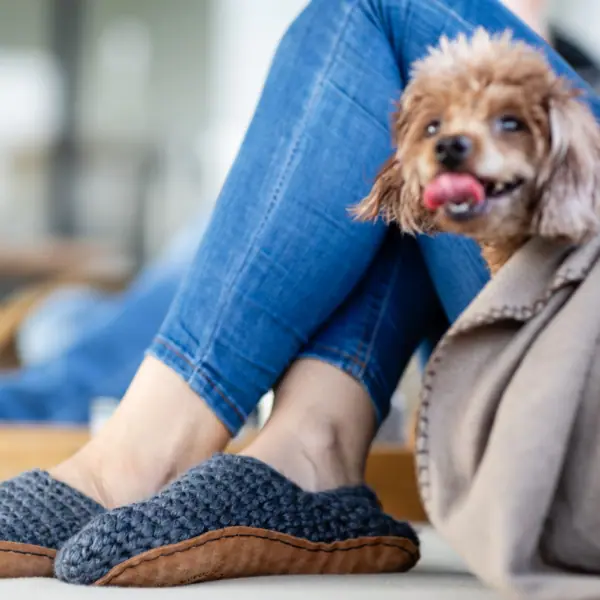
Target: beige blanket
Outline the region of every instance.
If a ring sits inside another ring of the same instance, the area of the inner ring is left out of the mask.
[[[431,521],[483,580],[515,598],[569,600],[600,599],[600,237],[575,250],[533,240],[506,265],[455,324],[432,357],[424,381],[423,403],[419,422],[417,459],[420,487]]]

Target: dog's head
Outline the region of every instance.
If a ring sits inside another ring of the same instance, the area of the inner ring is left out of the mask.
[[[363,218],[374,218],[379,214],[398,223],[403,230],[411,232],[438,230],[451,231],[470,235],[483,242],[536,235],[578,242],[599,229],[600,187],[600,136],[599,129],[588,107],[568,84],[554,74],[542,54],[524,43],[513,41],[508,34],[493,38],[480,29],[469,42],[464,36],[452,41],[445,40],[414,67],[412,80],[401,99],[395,125],[397,151],[382,170],[369,196],[357,207],[356,214]]]

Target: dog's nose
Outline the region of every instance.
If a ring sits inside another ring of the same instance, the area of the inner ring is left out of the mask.
[[[469,137],[462,135],[444,137],[436,143],[435,150],[435,156],[437,161],[445,167],[449,169],[455,169],[461,166],[471,153],[473,144]]]

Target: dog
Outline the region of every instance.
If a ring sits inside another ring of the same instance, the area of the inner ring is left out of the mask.
[[[400,100],[394,122],[396,152],[382,169],[370,193],[353,211],[361,220],[374,220],[381,214],[386,220],[395,222],[407,233],[446,231],[467,235],[477,240],[493,275],[532,235],[577,244],[600,231],[600,130],[581,93],[554,72],[541,52],[530,45],[514,40],[509,32],[494,36],[479,28],[469,40],[464,34],[453,40],[442,38],[440,44],[413,66],[411,80]]]

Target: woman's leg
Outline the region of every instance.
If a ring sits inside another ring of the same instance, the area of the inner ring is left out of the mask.
[[[396,229],[391,229],[366,275],[347,298],[300,352],[301,359],[294,362],[276,389],[274,416],[245,453],[271,465],[305,489],[315,491],[360,483],[363,478],[366,455],[374,434],[389,410],[390,399],[406,366],[423,336],[435,331],[443,313],[414,238],[402,236]]]
[[[339,351],[332,359],[331,348],[344,351],[350,361],[360,355],[355,383],[324,365],[310,391],[320,388],[319,402],[290,391],[285,378],[280,386],[281,412],[308,402],[316,414],[331,419],[346,407],[332,398],[334,389],[350,399],[348,407],[358,421],[339,421],[338,433],[351,435],[356,453],[344,459],[360,466],[377,420],[366,418],[368,395],[374,403],[376,415],[384,415],[386,398],[367,375],[376,373],[372,359],[385,344],[379,342],[356,349],[352,318],[333,335],[341,310],[356,315],[355,309],[346,305],[372,265],[377,265],[386,230],[381,224],[368,225],[351,222],[345,210],[367,193],[372,175],[389,153],[386,122],[391,99],[398,95],[412,63],[444,34],[469,33],[476,23],[495,29],[512,25],[523,38],[539,41],[495,1],[466,0],[453,2],[452,9],[437,0],[314,0],[295,23],[282,42],[254,120],[221,197],[212,224],[149,357],[138,372],[120,408],[103,433],[73,461],[55,470],[56,476],[92,492],[103,491],[113,504],[147,495],[183,469],[224,445],[245,419],[264,391],[278,382],[286,371],[294,391],[308,375],[301,363],[288,368],[307,347],[320,361],[341,364]],[[207,524],[196,520],[181,529],[171,529],[169,520],[153,519],[142,537],[130,527],[120,543],[111,533],[146,514],[150,518],[165,499],[191,516],[200,504],[208,506],[203,494],[186,494],[203,476],[201,466],[147,502],[109,512],[95,520],[66,546],[63,565],[77,581],[93,581],[98,569],[88,571],[81,550],[112,564],[169,540],[190,539]],[[258,454],[312,490],[328,484],[317,475],[309,480],[310,473],[291,470],[282,453],[287,442],[282,417],[277,417],[263,434],[275,436]],[[405,291],[402,297],[421,302],[410,277],[399,276],[393,287]],[[457,273],[464,253],[454,244],[451,256]],[[401,314],[401,335],[414,314]],[[238,498],[239,482],[233,481],[230,500]],[[219,460],[218,464],[240,465],[245,460]],[[106,482],[101,475],[116,472],[121,476]],[[400,243],[397,257],[404,256],[409,244]],[[364,296],[364,310],[370,310],[371,293]],[[323,453],[316,453],[309,462],[324,462]],[[386,310],[375,323],[386,323]],[[362,429],[354,431],[350,424],[361,422]]]
[[[543,43],[496,1],[457,0],[449,6],[436,0],[314,0],[295,23],[282,42],[249,133],[221,195],[216,212],[193,265],[150,352],[167,368],[158,368],[158,362],[148,358],[130,389],[123,404],[150,407],[154,402],[170,404],[172,419],[190,420],[178,405],[201,397],[210,410],[198,409],[198,432],[202,423],[217,427],[209,415],[215,415],[231,434],[238,430],[263,393],[271,387],[352,292],[375,257],[386,233],[383,225],[364,225],[349,220],[346,209],[367,193],[372,176],[389,153],[387,122],[391,100],[398,96],[412,63],[444,34],[452,36],[481,24],[497,31],[511,26],[519,37],[538,44]],[[458,275],[464,248],[454,243],[449,250]],[[567,66],[549,51],[551,61],[560,72],[571,74]],[[149,439],[158,435],[150,422],[143,427]],[[414,293],[409,280],[402,281],[407,296]],[[169,390],[181,387],[181,379],[187,383],[176,397]],[[169,463],[169,451],[163,453],[163,462]],[[119,448],[120,433],[112,447]]]
[[[300,351],[303,360],[295,362],[276,387],[276,410],[273,418],[246,452],[274,466],[305,489],[322,489],[355,482],[362,477],[362,466],[372,436],[387,413],[390,398],[401,374],[424,333],[428,332],[441,310],[415,239],[403,236],[392,228],[363,278],[348,297]],[[53,470],[53,474],[97,499],[105,506],[118,506],[149,495],[168,481],[226,444],[230,435],[203,402],[177,377],[161,363],[150,356],[139,371],[127,395],[108,426],[75,457]],[[150,432],[160,430],[160,437],[152,439]]]
[[[160,334],[115,415],[98,442],[54,472],[56,476],[83,488],[116,487],[118,491],[106,491],[107,504],[121,504],[153,491],[188,462],[180,460],[178,446],[161,447],[166,427],[177,433],[181,445],[193,447],[197,462],[221,447],[227,439],[207,434],[223,423],[231,435],[237,431],[260,399],[281,377],[284,371],[365,274],[386,234],[385,226],[355,223],[346,210],[365,196],[379,167],[391,149],[387,123],[392,101],[402,86],[388,41],[377,32],[377,25],[356,21],[356,3],[324,0],[311,3],[282,39],[261,99],[243,145],[220,196],[212,221]],[[102,471],[111,482],[81,482],[81,473],[91,472],[88,463],[107,464],[89,475],[92,480]],[[117,474],[126,454],[133,465],[125,486]],[[122,438],[134,418],[143,433]],[[207,442],[185,442],[182,430],[189,430]],[[167,422],[152,417],[154,413],[169,412]],[[130,486],[135,478],[146,480],[142,485]],[[151,473],[142,465],[153,463]],[[188,410],[195,401],[197,410]]]
[[[54,475],[113,506],[149,495],[187,467],[221,448],[246,418],[262,394],[281,379],[279,412],[263,433],[272,440],[253,451],[310,490],[344,483],[341,477],[325,479],[308,467],[327,462],[337,447],[339,461],[330,461],[333,473],[355,483],[379,415],[385,414],[386,396],[374,384],[378,370],[373,357],[384,356],[385,340],[401,338],[412,324],[411,302],[424,303],[435,297],[429,286],[421,299],[410,276],[418,261],[406,260],[410,269],[387,282],[409,299],[396,337],[376,334],[390,324],[386,317],[393,302],[380,302],[374,331],[357,337],[352,327],[361,309],[373,311],[371,290],[380,298],[397,297],[368,284],[353,307],[354,293],[369,276],[369,266],[379,266],[386,227],[350,221],[346,209],[367,193],[374,173],[389,153],[387,122],[391,99],[398,96],[411,64],[444,34],[470,32],[476,23],[498,29],[513,25],[521,37],[538,40],[493,0],[455,0],[452,10],[438,0],[314,0],[295,23],[282,42],[252,126],[222,194],[212,224],[149,357],[140,368],[119,409],[104,431],[75,458],[54,470]],[[228,503],[240,498],[236,470],[219,472],[233,484],[218,500],[219,511],[202,492],[202,465],[147,501],[98,516],[62,549],[61,573],[70,580],[89,582],[126,558],[160,545],[195,537],[218,512],[219,522],[235,520]],[[283,457],[291,422],[281,416],[285,409],[300,417],[304,403],[313,409],[296,436],[311,436],[310,423],[330,420],[338,428],[326,428],[326,443],[315,443],[302,468],[288,468],[306,446],[299,445],[291,456]],[[61,499],[47,493],[31,499],[67,536],[50,543],[56,549],[100,507],[59,486],[60,493],[85,505],[84,517],[62,521],[52,502]],[[34,523],[38,510],[18,522],[26,536],[18,535],[10,519],[3,518],[2,539],[46,545]],[[35,473],[0,487],[0,494],[16,500],[9,492],[24,483],[56,487],[44,474]],[[375,521],[414,540],[412,532],[383,519],[370,498]],[[324,364],[310,374],[306,363],[291,365],[304,350]],[[164,500],[176,511],[178,527],[169,519],[156,518]],[[453,244],[450,267],[459,272],[464,252]],[[345,363],[358,366],[352,377],[334,370]],[[383,369],[384,391],[393,385],[392,370]],[[218,465],[248,464],[247,460],[217,458]],[[398,259],[412,248],[399,236]],[[459,308],[455,298],[445,298],[446,310]],[[296,393],[308,377],[307,394]],[[364,497],[353,488],[346,497]],[[393,351],[381,365],[393,363]],[[249,501],[259,502],[260,490]],[[356,347],[355,341],[375,341]],[[206,507],[198,520],[198,505]],[[262,463],[261,472],[274,473]],[[564,64],[550,58],[565,72]]]
[[[35,422],[47,422],[71,424],[89,424],[90,404],[93,399],[101,396],[119,398],[123,396],[144,357],[144,353],[164,319],[184,274],[192,260],[207,224],[207,217],[199,215],[175,236],[158,258],[140,273],[124,292],[94,299],[86,309],[84,321],[81,317],[75,331],[71,331],[72,343],[59,355],[0,378],[0,421]],[[34,313],[28,336],[60,335],[57,322],[45,327],[42,314],[41,331]]]
[[[85,330],[66,351],[49,360],[0,377],[0,420],[16,422],[45,422],[88,425],[91,401],[100,396],[121,398],[144,357],[144,352],[166,314],[183,276],[183,270],[158,272],[156,277],[139,279],[123,294],[97,300],[87,316]],[[38,334],[48,334],[47,330]]]
[[[387,126],[391,101],[397,97],[409,75],[410,66],[444,35],[470,34],[480,24],[493,31],[514,30],[515,36],[543,48],[555,70],[588,89],[566,63],[497,0],[334,0],[314,0],[293,26],[283,41],[247,139],[223,191],[213,222],[151,352],[187,380],[191,387],[234,432],[263,392],[270,388],[290,362],[357,285],[379,248],[385,232],[381,224],[364,226],[349,219],[346,210],[369,189],[369,178],[389,153]],[[470,256],[472,246],[456,239],[448,246],[448,256]],[[482,260],[473,266],[477,286],[486,282]],[[261,144],[268,158],[250,154],[251,149]],[[600,114],[600,101],[590,95],[591,106]]]

